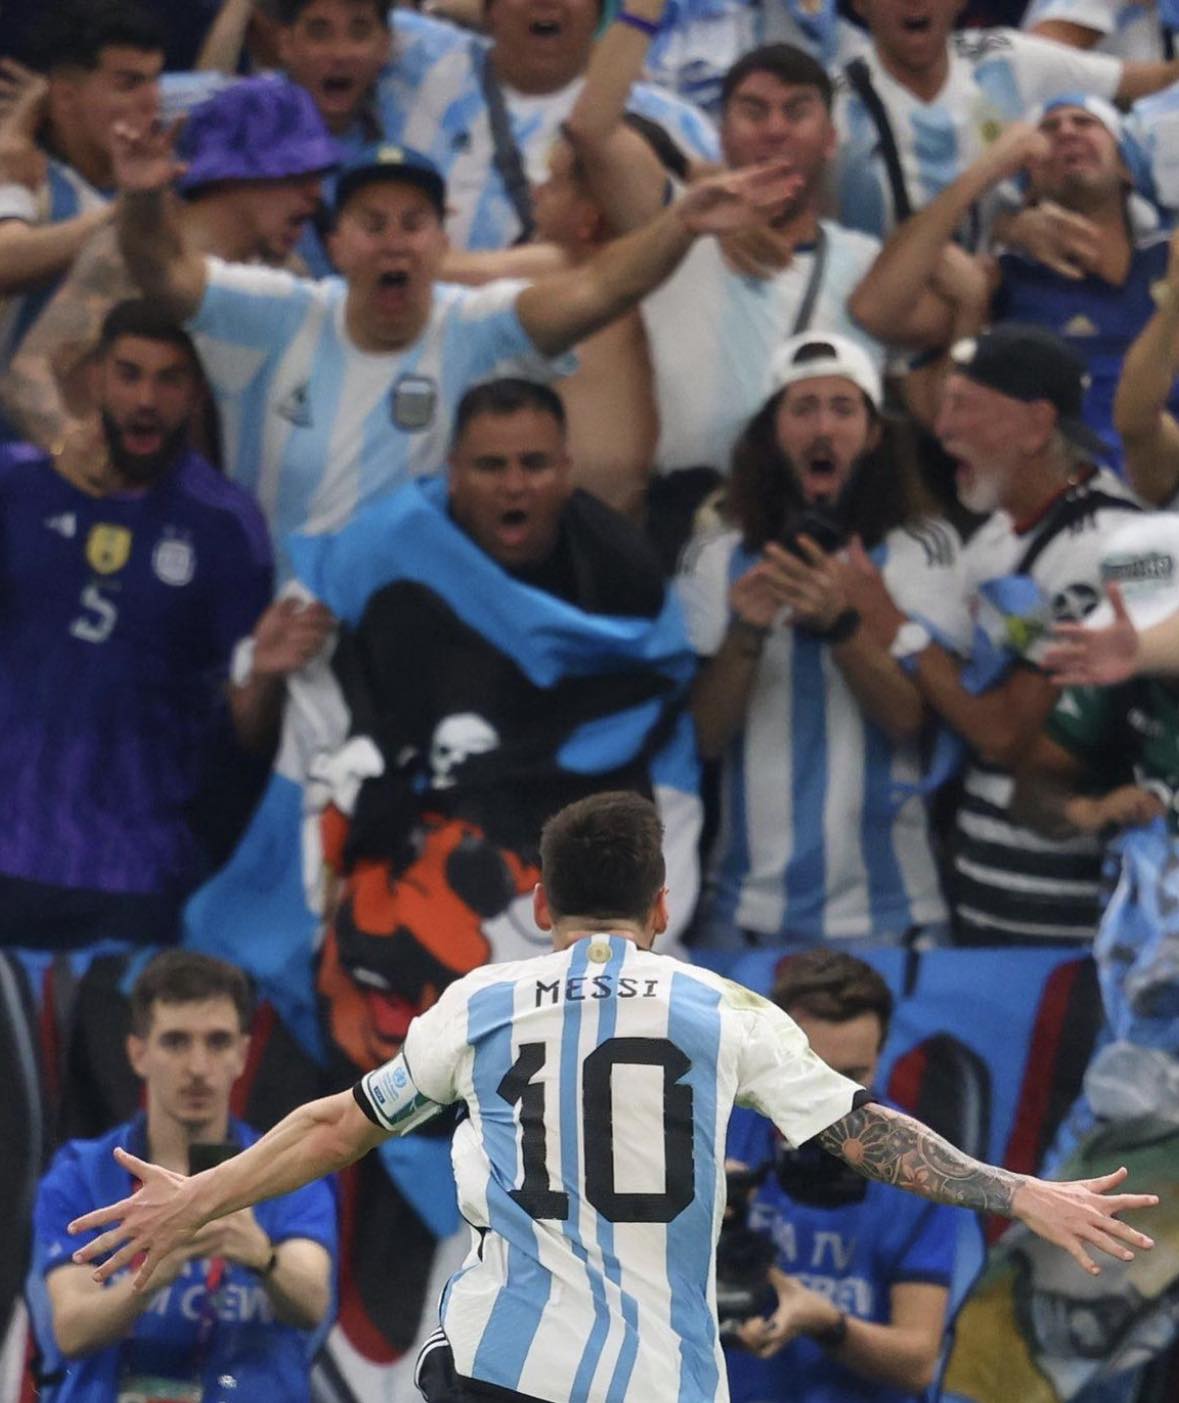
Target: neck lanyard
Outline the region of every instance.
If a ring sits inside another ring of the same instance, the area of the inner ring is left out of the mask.
[[[808,331],[813,317],[826,267],[828,254],[828,237],[825,229],[821,223],[817,227],[817,233],[813,249],[813,261],[807,284],[797,312],[791,334],[797,335]]]

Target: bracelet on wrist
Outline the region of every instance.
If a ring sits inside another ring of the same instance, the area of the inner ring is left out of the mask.
[[[850,640],[860,628],[861,616],[858,610],[848,607],[839,613],[828,628],[824,630],[810,630],[814,637],[828,644],[838,644]]]
[[[837,1320],[830,1325],[809,1332],[811,1338],[823,1348],[829,1350],[835,1350],[842,1346],[847,1337],[849,1325],[849,1319],[846,1311],[840,1311]]]
[[[768,627],[755,624],[736,615],[730,622],[729,633],[737,643],[740,655],[744,657],[755,658],[761,655],[770,632]]]
[[[659,34],[659,23],[631,13],[624,9],[620,9],[615,16],[615,22],[627,25],[652,38]]]

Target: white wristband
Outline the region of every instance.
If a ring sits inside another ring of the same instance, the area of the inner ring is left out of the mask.
[[[13,182],[0,184],[0,220],[15,219],[32,224],[38,222],[39,214],[36,196],[25,185]]]
[[[230,679],[233,686],[239,688],[245,687],[253,677],[255,644],[253,636],[246,636],[235,645],[231,658]]]

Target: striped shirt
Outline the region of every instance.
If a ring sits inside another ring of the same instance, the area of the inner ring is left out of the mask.
[[[481,75],[487,44],[475,36],[410,10],[392,11],[397,56],[378,84],[379,121],[387,138],[424,153],[434,162],[447,180],[448,233],[454,246],[470,249],[507,248],[519,240],[523,228],[495,162],[495,146]],[[527,96],[504,86],[502,90],[513,136],[528,179],[535,184],[546,179],[548,154],[563,121],[568,118],[585,81],[581,77],[556,92]],[[705,114],[673,94],[648,84],[635,84],[627,106],[660,125],[689,156],[709,161],[719,161],[719,147],[714,129]]]
[[[339,529],[362,507],[410,479],[437,470],[444,465],[455,407],[472,382],[512,372],[544,380],[570,369],[571,358],[549,361],[534,348],[514,309],[524,282],[498,281],[476,290],[436,284],[430,316],[418,340],[400,351],[379,354],[362,351],[352,343],[345,326],[346,283],[342,279],[303,280],[284,272],[208,259],[208,285],[202,304],[189,324],[220,410],[226,473],[257,496],[277,543],[297,529],[317,533]]]
[[[975,756],[965,772],[964,790],[956,819],[954,867],[955,915],[963,934],[974,944],[1024,940],[1092,940],[1099,910],[1101,849],[1097,840],[1086,835],[1058,843],[1012,822],[1008,814],[1015,783],[1010,773]],[[989,552],[992,579],[1022,568],[1040,585],[1057,620],[1083,619],[1099,602],[1102,592],[1100,562],[1104,542],[1137,506],[1125,487],[1104,469],[1068,494],[1086,509],[1068,519],[1051,509],[1036,525],[1018,535],[1014,530],[990,535]],[[1043,637],[1030,647],[1025,660],[1036,666],[1049,641]],[[1027,567],[1020,564],[1039,542],[1046,542]]]
[[[817,1134],[862,1101],[867,1093],[820,1062],[797,1025],[775,1006],[726,979],[639,948],[631,939],[606,934],[582,937],[565,951],[475,971],[455,983],[408,1030],[403,1059],[419,1093],[438,1103],[464,1102],[469,1114],[455,1132],[452,1151],[461,1211],[472,1228],[472,1250],[442,1295],[441,1324],[459,1375],[560,1403],[725,1403],[727,1388],[715,1314],[714,1255],[725,1199],[724,1153],[727,1122],[735,1101],[769,1115],[793,1146]],[[374,1119],[379,1119],[388,1065],[362,1080]]]
[[[717,933],[738,928],[770,938],[791,937],[809,940],[894,936],[947,918],[931,850],[925,804],[916,790],[921,772],[919,744],[893,742],[866,716],[827,645],[786,625],[772,631],[758,666],[744,726],[726,751],[721,774],[721,823],[710,876],[709,927]],[[927,522],[890,532],[874,555],[897,607],[922,616],[944,638],[965,649],[970,630],[956,534],[942,522]],[[710,656],[719,649],[730,619],[728,599],[731,586],[759,557],[744,550],[735,531],[705,542],[678,582],[690,636],[699,655]]]
[[[815,267],[815,246],[798,246],[787,268],[769,278],[742,277],[729,268],[715,239],[698,240],[674,274],[640,304],[655,375],[660,431],[656,455],[657,470],[664,473],[705,464],[727,473],[732,448],[743,427],[772,392],[770,365],[775,348],[792,335]],[[809,325],[798,330],[834,331],[860,342],[883,368],[884,348],[851,320],[847,310],[848,297],[876,259],[880,245],[875,239],[823,220],[826,243],[825,263]]]
[[[911,207],[920,209],[951,183],[1009,123],[1022,117],[1030,107],[1060,94],[1080,91],[1112,100],[1121,81],[1122,61],[1107,55],[1090,53],[1008,29],[967,30],[952,36],[949,68],[943,88],[932,101],[923,102],[886,71],[873,48],[863,57],[890,122]],[[840,137],[835,178],[838,214],[844,224],[885,238],[896,222],[893,200],[877,128],[860,97],[842,80],[837,95],[834,116]]]

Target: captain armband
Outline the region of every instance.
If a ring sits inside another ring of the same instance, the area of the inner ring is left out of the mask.
[[[417,1090],[404,1055],[399,1053],[396,1057],[366,1074],[353,1086],[353,1095],[366,1117],[380,1128],[397,1135],[403,1134],[421,1125],[444,1110],[444,1106],[425,1097]]]

